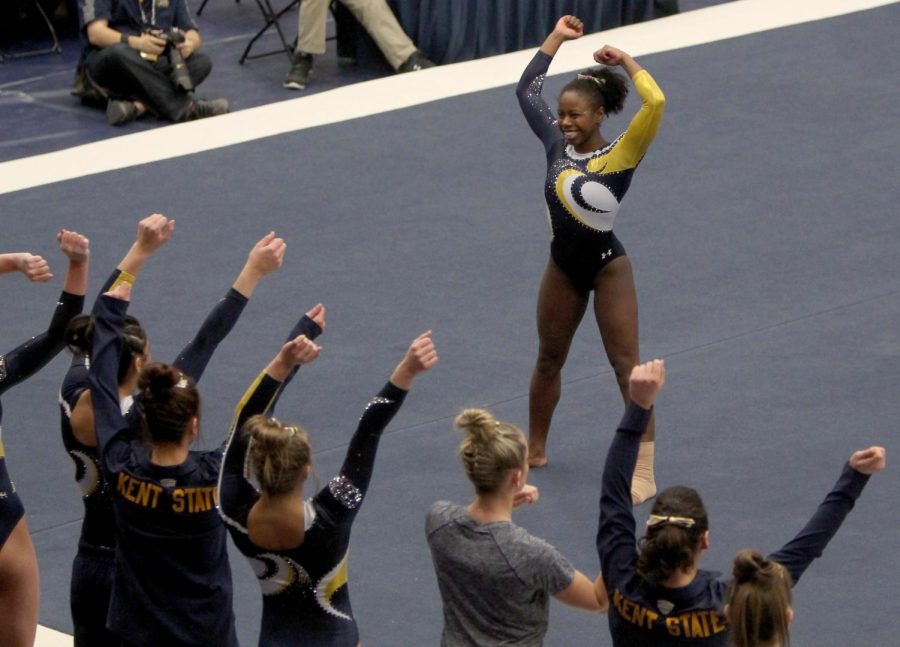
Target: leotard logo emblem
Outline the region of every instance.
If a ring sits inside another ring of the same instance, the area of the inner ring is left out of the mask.
[[[611,231],[619,206],[619,202],[607,186],[585,174],[577,169],[571,168],[560,172],[556,182],[556,193],[558,198],[567,211],[581,223],[593,229],[601,231]]]

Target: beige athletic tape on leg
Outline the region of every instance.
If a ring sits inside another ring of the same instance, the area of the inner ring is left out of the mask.
[[[631,491],[633,505],[638,505],[655,496],[657,490],[655,482],[654,469],[654,460],[655,442],[640,442],[637,460],[632,480]]]

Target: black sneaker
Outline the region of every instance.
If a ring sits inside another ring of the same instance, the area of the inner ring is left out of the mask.
[[[115,126],[126,124],[136,120],[141,115],[134,101],[109,99],[107,103],[106,113],[108,124]]]
[[[403,73],[421,70],[424,69],[434,67],[436,64],[428,59],[421,50],[415,50],[397,69],[397,73]]]
[[[303,89],[307,86],[313,64],[313,55],[301,52],[294,55],[292,65],[289,71],[283,81],[283,87],[287,89],[293,89],[298,90]]]
[[[230,109],[230,105],[228,100],[224,98],[210,100],[198,99],[193,100],[188,110],[185,121],[189,121],[226,114]]]

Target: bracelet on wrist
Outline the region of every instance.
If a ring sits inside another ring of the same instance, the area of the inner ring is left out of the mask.
[[[124,33],[120,33],[120,43],[127,45],[129,45],[129,34]]]

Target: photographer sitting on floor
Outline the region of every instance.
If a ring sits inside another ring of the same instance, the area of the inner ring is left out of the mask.
[[[85,75],[107,100],[107,120],[112,125],[121,125],[132,121],[149,112],[169,121],[178,122],[228,113],[229,105],[226,99],[205,100],[193,98],[191,91],[208,76],[212,67],[211,58],[199,51],[201,38],[184,0],[79,0],[81,27],[87,43],[83,58]]]

